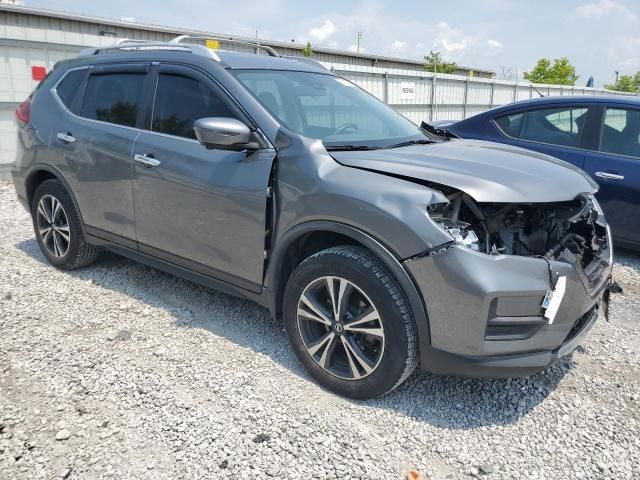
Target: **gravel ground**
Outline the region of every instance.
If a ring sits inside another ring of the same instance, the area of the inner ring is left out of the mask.
[[[0,183],[0,410],[0,478],[247,478],[336,478],[399,479],[410,469],[417,469],[426,478],[555,479],[640,478],[640,330],[637,319],[640,308],[640,255],[620,252],[615,276],[625,293],[612,296],[611,322],[599,321],[583,346],[565,361],[532,378],[513,380],[470,380],[417,373],[396,391],[377,401],[353,402],[331,395],[315,385],[297,363],[280,325],[263,309],[247,301],[220,294],[105,252],[94,266],[68,274],[48,266],[34,239],[29,218],[19,205],[11,185]]]

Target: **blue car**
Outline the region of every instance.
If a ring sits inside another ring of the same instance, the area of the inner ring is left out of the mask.
[[[440,133],[463,138],[488,140],[518,146],[550,155],[582,168],[596,180],[600,187],[597,196],[612,229],[615,242],[621,246],[640,250],[640,97],[610,96],[565,96],[561,97],[544,97],[522,101],[495,108],[458,122],[435,122],[430,126],[438,128]]]

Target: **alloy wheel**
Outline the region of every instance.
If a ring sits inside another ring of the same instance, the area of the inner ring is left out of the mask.
[[[43,244],[49,253],[55,257],[60,258],[64,257],[68,251],[70,246],[70,229],[67,215],[62,205],[58,199],[51,195],[44,195],[39,201],[37,209],[37,230]]]
[[[298,302],[297,315],[298,328],[305,347],[308,353],[319,366],[332,375],[347,380],[359,380],[373,373],[381,361],[384,351],[385,334],[382,319],[376,307],[366,294],[354,283],[341,277],[327,276],[312,281],[304,290]]]

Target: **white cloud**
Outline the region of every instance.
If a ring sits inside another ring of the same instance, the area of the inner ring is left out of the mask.
[[[441,51],[445,57],[456,57],[461,55],[468,48],[471,41],[471,37],[466,35],[462,30],[453,28],[445,22],[440,22],[436,24],[436,34],[433,44],[435,48]]]
[[[309,36],[317,40],[322,42],[332,36],[337,30],[335,25],[332,21],[327,19],[320,27],[314,27],[309,30]]]
[[[640,70],[640,37],[628,36],[620,36],[615,39],[609,50],[609,56],[615,61],[614,65],[619,66],[626,71],[630,73]]]
[[[630,19],[636,19],[636,16],[622,3],[616,0],[599,0],[592,3],[585,4],[578,7],[574,11],[576,15],[586,18],[600,18],[604,16],[615,14],[619,14],[627,16]]]
[[[485,53],[489,55],[496,55],[502,52],[504,47],[503,46],[502,42],[499,41],[494,39],[489,39],[486,43],[486,48]]]
[[[408,43],[403,41],[397,40],[396,40],[391,44],[391,48],[394,50],[402,50],[407,44]]]

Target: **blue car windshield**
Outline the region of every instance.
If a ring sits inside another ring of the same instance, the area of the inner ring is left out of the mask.
[[[373,96],[347,80],[328,74],[305,72],[269,70],[234,70],[233,74],[282,125],[295,132],[310,138],[321,139],[326,147],[336,147],[345,145],[378,148],[384,148],[404,143],[431,141],[416,125]]]

